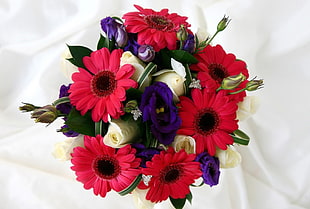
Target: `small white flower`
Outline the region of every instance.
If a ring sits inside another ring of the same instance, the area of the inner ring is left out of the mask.
[[[79,137],[67,137],[64,141],[56,143],[54,146],[54,151],[53,149],[52,155],[57,159],[64,161],[70,160],[71,158],[71,153],[72,153],[74,148],[80,146],[80,147],[84,147],[84,136],[82,135],[77,136]]]
[[[201,89],[201,87],[200,80],[195,80],[197,79],[193,78],[191,84],[190,82],[189,88],[194,88]]]
[[[104,144],[111,147],[115,148],[119,148],[123,147],[128,144],[133,142],[138,138],[139,134],[139,129],[138,124],[131,120],[126,121],[119,119],[112,119],[110,122],[107,133],[104,137]]]
[[[152,175],[146,175],[142,174],[142,179],[145,185],[148,186],[149,184],[150,179],[151,181]]]
[[[142,113],[140,109],[138,108],[137,108],[133,110],[132,109],[131,114],[133,114],[133,116],[134,120],[138,120],[137,119],[142,116]]]
[[[241,158],[242,160],[240,153],[232,146],[228,146],[226,150],[217,149],[216,154],[215,156],[219,158],[220,163],[220,167],[223,168],[232,168],[238,166],[241,162]]]

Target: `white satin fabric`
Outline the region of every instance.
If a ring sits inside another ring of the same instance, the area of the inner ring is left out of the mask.
[[[51,154],[55,143],[64,140],[64,136],[56,131],[61,125],[61,121],[46,127],[42,124],[35,124],[29,118],[29,114],[23,114],[17,111],[22,102],[29,102],[39,105],[51,103],[58,95],[58,89],[61,84],[68,84],[69,80],[64,77],[60,70],[61,63],[60,58],[67,45],[84,45],[95,50],[100,31],[99,19],[112,15],[120,15],[136,9],[131,5],[136,4],[156,10],[166,7],[172,11],[188,17],[194,32],[198,27],[207,29],[212,34],[215,30],[217,23],[226,13],[232,20],[227,29],[216,37],[213,43],[222,45],[227,52],[234,53],[237,57],[246,61],[252,77],[264,78],[266,88],[253,93],[260,97],[260,107],[255,115],[240,124],[240,128],[252,137],[249,147],[237,147],[244,159],[239,167],[221,171],[220,184],[211,188],[206,185],[200,188],[193,188],[193,205],[186,204],[186,209],[303,209],[310,208],[310,157],[309,153],[310,141],[309,135],[310,113],[309,81],[310,73],[310,29],[309,25],[310,15],[310,1],[304,0],[287,1],[273,0],[193,0],[187,1],[161,0],[151,1],[115,0],[111,1],[103,0],[85,1],[79,0],[0,0],[0,63],[1,67],[0,86],[0,209],[87,209],[134,208],[132,196],[121,197],[115,192],[109,192],[106,198],[97,197],[89,190],[84,190],[82,184],[76,181],[74,174],[70,169],[70,162],[62,162],[55,160]],[[169,201],[156,205],[156,209],[171,208]]]

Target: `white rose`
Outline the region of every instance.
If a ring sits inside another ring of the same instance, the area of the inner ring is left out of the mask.
[[[132,121],[133,120],[124,121],[120,119],[112,119],[110,122],[107,133],[104,137],[104,144],[111,147],[115,148],[119,148],[123,147],[128,144],[134,142],[139,136],[139,128],[136,122]]]
[[[162,70],[152,75],[157,77],[153,80],[158,81],[166,83],[171,90],[174,96],[174,101],[177,102],[179,101],[178,97],[182,95],[184,95],[185,91],[184,81],[186,80],[185,78],[186,74],[184,66],[179,62],[173,59],[171,59],[172,70]]]
[[[241,158],[242,160],[240,153],[232,146],[228,146],[226,150],[217,149],[216,154],[215,156],[219,158],[220,163],[220,167],[223,168],[232,168],[238,166],[241,162]]]
[[[188,154],[192,154],[196,152],[195,147],[195,142],[194,138],[190,137],[191,136],[180,135],[176,135],[172,144],[172,146],[175,150],[177,152],[181,150],[181,149],[185,149],[185,150]]]
[[[71,158],[71,153],[72,153],[74,148],[80,146],[80,147],[84,147],[84,137],[83,135],[79,135],[79,136],[75,138],[71,137],[66,138],[66,140],[59,142],[54,145],[54,149],[52,153],[53,156],[57,159],[64,161],[70,160]]]
[[[155,205],[155,203],[153,203],[145,198],[148,190],[141,190],[137,188],[132,191],[132,193],[134,202],[137,209],[153,209]]]
[[[254,96],[246,96],[243,101],[238,103],[237,119],[241,121],[244,120],[245,120],[255,113],[259,105],[259,101],[258,97]]]
[[[76,72],[78,72],[78,68],[69,61],[66,59],[72,58],[72,56],[69,50],[70,49],[68,49],[64,51],[61,56],[61,68],[60,68],[62,72],[65,76],[67,78],[72,82],[73,82],[71,78],[72,74]]]
[[[135,69],[135,71],[132,77],[130,78],[132,79],[136,81],[137,81],[140,76],[144,71],[145,67],[145,65],[139,58],[134,55],[129,51],[127,51],[123,53],[120,61],[120,66],[122,66],[126,64],[131,64]],[[140,88],[142,90],[147,86],[149,86],[151,81],[150,77],[148,77]]]

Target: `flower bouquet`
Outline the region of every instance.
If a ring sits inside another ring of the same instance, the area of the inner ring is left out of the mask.
[[[31,112],[31,117],[37,122],[50,124],[58,118],[63,118],[64,124],[58,131],[69,137],[64,141],[55,145],[54,155],[58,158],[71,161],[73,170],[85,189],[93,189],[94,194],[105,197],[112,189],[121,195],[134,194],[138,196],[138,204],[152,207],[156,203],[169,199],[175,208],[183,208],[186,200],[191,201],[192,197],[190,187],[206,185],[213,186],[219,184],[220,168],[233,167],[240,163],[241,157],[234,147],[235,144],[248,145],[249,137],[238,128],[238,115],[247,99],[246,91],[253,91],[262,87],[263,80],[250,80],[246,63],[230,53],[226,53],[220,45],[210,45],[215,36],[226,28],[231,19],[224,17],[218,24],[216,33],[211,37],[200,38],[190,30],[190,25],[185,17],[164,9],[158,12],[135,5],[137,11],[124,14],[122,18],[116,17],[107,17],[101,20],[102,32],[95,51],[83,46],[68,46],[71,55],[67,60],[73,67],[72,83],[60,87],[59,98],[49,105],[41,106],[25,103],[19,109],[25,112]]]

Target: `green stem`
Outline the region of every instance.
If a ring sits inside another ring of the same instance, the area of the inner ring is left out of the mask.
[[[246,90],[247,88],[248,87],[241,89],[235,92],[231,92],[228,94],[233,94],[231,95],[236,94],[237,94],[241,92]]]
[[[215,34],[206,42],[206,46],[208,46],[215,37],[220,31],[218,29]]]
[[[189,86],[192,81],[192,77],[190,69],[187,63],[184,67],[185,67],[186,76],[185,79],[186,77],[185,84],[185,93],[187,94],[189,91]]]

